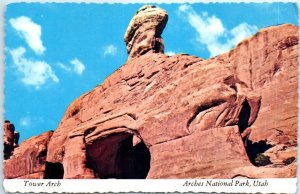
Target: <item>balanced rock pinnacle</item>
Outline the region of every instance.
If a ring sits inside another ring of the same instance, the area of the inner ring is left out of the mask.
[[[154,53],[164,53],[164,45],[163,40],[161,36],[162,32],[166,25],[168,18],[167,12],[160,8],[154,6],[146,5],[139,9],[132,19],[129,25],[125,34],[124,39],[130,59],[130,57],[136,57],[144,54],[152,50]]]

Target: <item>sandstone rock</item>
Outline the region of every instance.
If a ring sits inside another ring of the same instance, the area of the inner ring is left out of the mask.
[[[229,52],[206,61],[196,57],[185,55],[178,55],[170,57],[160,53],[150,52],[130,56],[127,63],[106,79],[104,83],[93,90],[77,99],[67,110],[49,145],[49,153],[46,160],[52,163],[61,162],[64,166],[64,178],[106,178],[110,177],[125,178],[130,174],[136,178],[231,178],[240,176],[255,178],[288,177],[295,177],[296,165],[282,166],[256,167],[254,161],[256,154],[266,151],[278,143],[285,145],[290,154],[294,156],[296,152],[295,146],[297,119],[297,93],[295,88],[297,84],[297,79],[296,71],[298,60],[296,40],[292,38],[291,44],[287,46],[281,46],[293,37],[297,37],[297,27],[289,25],[282,25],[263,30],[241,43],[234,49]],[[124,146],[124,142],[130,142],[130,145],[136,145],[136,137],[140,139],[142,147],[138,154],[146,155],[149,151],[151,159],[147,162],[147,156],[143,163],[151,165],[140,166],[138,172],[130,167],[126,170],[120,162],[125,160],[119,155],[124,155],[131,160],[137,162],[131,153],[135,153],[133,146]],[[260,56],[261,54],[276,52],[278,57]],[[270,72],[268,76],[268,84],[262,84],[266,72]],[[281,152],[276,152],[272,158],[273,162],[280,156]],[[285,121],[281,116],[285,111],[290,118]],[[275,83],[283,89],[279,91],[270,83]],[[274,63],[281,67],[274,74]],[[284,132],[278,135],[276,128],[281,127]],[[278,105],[285,101],[287,110]],[[146,177],[141,172],[150,168]],[[248,134],[243,137],[241,136],[250,126]],[[286,78],[284,82],[277,82],[278,78]],[[140,43],[132,42],[130,47],[134,47]],[[95,150],[99,149],[104,151],[96,153],[90,149]],[[267,108],[276,111],[266,113]],[[106,171],[101,169],[101,165],[105,166]],[[276,95],[273,101],[270,95]],[[262,116],[272,114],[272,117]],[[265,118],[264,122],[259,117]],[[116,141],[113,137],[119,137]]]
[[[46,132],[38,136],[31,137],[30,139],[26,140],[18,147],[14,150],[14,154],[8,159],[4,161],[4,177],[9,179],[14,178],[24,178],[28,179],[37,178],[45,178],[46,174],[46,165],[47,167],[46,160],[47,150],[48,144],[53,133],[51,130],[50,132]]]
[[[168,16],[165,10],[150,5],[146,5],[139,9],[135,15],[132,19],[128,27],[125,35],[124,40],[126,44],[129,57],[134,57],[139,56],[148,52],[151,51],[158,53],[164,53],[164,48],[163,39],[161,38],[161,34],[168,20]]]
[[[296,157],[297,149],[297,114],[298,30],[296,26],[283,25],[266,28],[242,42],[228,53],[206,60],[184,54],[170,57],[163,54],[163,45],[160,35],[167,21],[167,15],[165,11],[153,6],[147,6],[140,9],[130,23],[125,36],[125,40],[129,56],[128,61],[100,85],[77,99],[68,107],[58,127],[53,134],[48,146],[47,161],[52,172],[56,172],[55,176],[66,178],[238,178],[242,177],[253,178],[290,178],[296,176],[296,164],[292,157]],[[259,152],[269,156],[273,164],[259,167],[255,162],[255,158]],[[27,173],[21,173],[18,177],[25,177]],[[37,169],[35,173],[44,171]],[[19,165],[20,169],[27,168]],[[40,176],[32,173],[35,177]]]
[[[271,160],[273,164],[280,165],[288,164],[294,162],[297,157],[297,147],[295,146],[287,147],[286,145],[282,144],[277,144],[277,145],[273,147],[266,151],[265,155],[270,157]],[[286,162],[289,160],[289,161],[287,164]]]
[[[237,78],[262,97],[260,109],[255,122],[251,127],[252,130],[249,139],[253,142],[258,142],[265,139],[268,144],[275,145],[282,144],[294,150],[292,155],[298,154],[295,148],[297,144],[298,112],[297,104],[298,95],[297,91],[298,87],[298,51],[298,36],[297,27],[287,24],[275,26],[260,30],[257,34],[241,43],[234,49],[228,53],[221,56],[222,60],[228,61],[236,71]],[[281,152],[273,156],[280,158]]]

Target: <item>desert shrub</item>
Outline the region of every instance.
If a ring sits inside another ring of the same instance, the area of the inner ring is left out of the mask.
[[[295,161],[297,159],[294,157],[290,157],[284,160],[283,161],[284,164],[287,165],[288,165]]]
[[[270,161],[270,157],[268,156],[263,155],[262,153],[258,153],[255,159],[255,162],[256,166],[265,166],[273,163]]]

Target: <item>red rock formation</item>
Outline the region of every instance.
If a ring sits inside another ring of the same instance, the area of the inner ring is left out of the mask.
[[[248,139],[254,142],[258,142],[264,140],[269,144],[275,146],[267,152],[274,163],[281,164],[286,159],[290,157],[296,157],[297,153],[297,126],[298,112],[297,103],[298,96],[297,92],[298,86],[298,35],[296,26],[286,25],[281,25],[261,30],[257,34],[241,43],[234,49],[220,58],[229,61],[236,70],[237,77],[262,98],[261,105],[256,121],[251,127],[251,133]],[[288,149],[280,149],[283,147],[288,147]]]
[[[134,57],[142,55],[149,51],[153,51],[159,53],[164,53],[164,48],[163,39],[161,38],[161,34],[168,20],[168,16],[165,10],[152,6],[148,5],[143,7],[139,9],[131,21],[128,27],[124,37],[124,42],[125,40],[129,56],[130,57]]]
[[[6,120],[4,123],[3,127],[4,131],[4,159],[8,159],[13,153],[15,147],[17,147],[18,143],[18,132],[15,131],[15,127],[14,126],[10,121]]]
[[[50,163],[46,165],[46,160],[47,148],[48,144],[53,133],[54,132],[50,131],[42,134],[38,136],[31,137],[30,139],[26,140],[18,147],[14,151],[13,155],[8,159],[4,161],[4,177],[9,179],[14,178],[28,179],[45,178],[47,176],[46,171],[46,166],[49,166]],[[47,170],[48,174],[49,174],[49,169]]]
[[[167,15],[165,11],[152,6],[147,6],[140,9],[130,23],[125,36],[125,41],[129,55],[128,62],[106,79],[103,84],[76,99],[67,109],[48,146],[47,160],[53,172],[57,172],[56,177],[71,178],[233,178],[240,177],[259,178],[296,177],[297,131],[297,101],[298,27],[290,25],[283,25],[266,28],[241,43],[229,52],[207,60],[187,55],[177,55],[170,57],[163,54],[163,42],[160,35],[167,21]],[[263,154],[263,159],[269,156],[272,164],[261,166],[255,159],[258,154]]]

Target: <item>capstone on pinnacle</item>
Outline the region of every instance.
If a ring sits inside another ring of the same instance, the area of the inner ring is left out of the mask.
[[[126,31],[124,38],[129,56],[129,57],[137,57],[147,53],[147,52],[151,51],[155,53],[164,53],[164,44],[161,35],[166,25],[168,18],[167,12],[164,10],[155,6],[149,5],[145,5],[138,10],[130,22]]]

